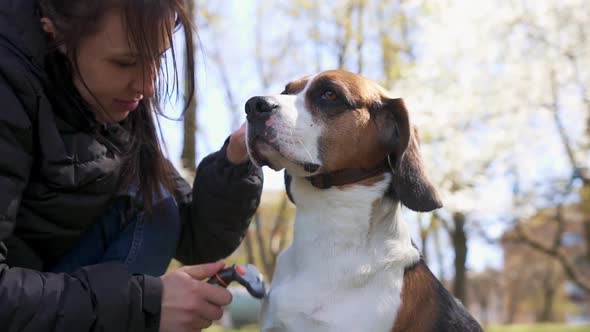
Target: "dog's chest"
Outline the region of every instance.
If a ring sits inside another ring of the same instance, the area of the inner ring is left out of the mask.
[[[381,273],[372,277],[368,283],[359,283],[354,280],[347,281],[346,277],[340,278],[324,271],[313,269],[305,271],[289,271],[293,274],[279,276],[279,280],[274,281],[270,292],[264,301],[261,326],[261,331],[274,332],[290,332],[299,331],[320,332],[337,331],[341,332],[352,331],[391,331],[400,302],[400,295],[402,284],[402,271]]]
[[[375,207],[374,203],[379,202],[389,182],[385,179],[372,187],[358,186],[346,190],[330,189],[319,192],[312,190],[307,182],[295,180],[291,185],[298,205],[293,242],[279,257],[270,290],[263,304],[261,319],[261,331],[272,332],[336,332],[357,331],[388,332],[392,330],[401,299],[401,293],[405,267],[419,260],[419,253],[412,245],[405,223],[398,223],[397,205],[384,203]]]

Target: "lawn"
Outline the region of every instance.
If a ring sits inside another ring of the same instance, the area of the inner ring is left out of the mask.
[[[590,325],[578,325],[570,326],[558,324],[543,324],[541,325],[521,325],[499,326],[494,326],[487,329],[486,331],[491,332],[590,332]]]
[[[545,324],[543,325],[521,325],[499,326],[493,326],[485,330],[488,332],[590,332],[590,325],[578,326],[569,326],[557,324]],[[259,331],[257,327],[253,327],[236,330],[226,330],[218,326],[213,326],[213,327],[203,330],[203,332],[257,332]]]
[[[202,331],[205,332],[257,332],[259,331],[258,327],[247,327],[237,330],[239,329],[223,329],[222,327],[218,326],[213,326],[209,328]]]

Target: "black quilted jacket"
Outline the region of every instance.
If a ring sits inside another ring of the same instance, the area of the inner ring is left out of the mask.
[[[94,130],[78,125],[82,110],[67,99],[57,98],[56,88],[49,78],[46,61],[46,44],[40,25],[36,0],[0,0],[0,331],[158,331],[162,285],[159,278],[129,274],[122,265],[111,263],[85,267],[70,275],[46,273],[45,269],[77,242],[82,232],[100,216],[116,193],[120,158],[107,141],[117,138],[117,130],[90,123]],[[225,145],[221,150],[205,158],[199,166],[193,188],[175,173],[177,188],[175,193],[183,223],[182,233],[176,257],[185,264],[209,262],[229,255],[239,244],[259,203],[262,186],[262,172],[249,164],[234,166],[225,158]]]

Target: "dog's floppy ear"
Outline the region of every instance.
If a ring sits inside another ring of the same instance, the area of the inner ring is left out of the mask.
[[[410,124],[408,112],[402,99],[385,99],[382,113],[386,118],[378,121],[379,125],[380,136],[390,151],[389,157],[393,171],[393,178],[391,192],[404,205],[417,212],[428,212],[442,207],[442,202],[437,191],[424,171],[422,160],[419,150],[419,142],[417,129]]]

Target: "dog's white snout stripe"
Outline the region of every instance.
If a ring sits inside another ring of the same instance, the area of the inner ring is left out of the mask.
[[[293,161],[306,163],[321,164],[320,159],[318,143],[321,135],[323,126],[317,123],[305,106],[304,94],[295,95],[276,95],[268,97],[269,102],[274,102],[279,106],[276,110],[278,117],[275,122],[276,126],[274,129],[277,130],[281,149]]]

